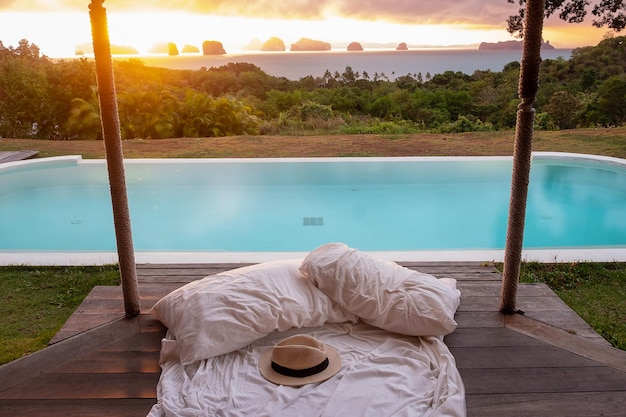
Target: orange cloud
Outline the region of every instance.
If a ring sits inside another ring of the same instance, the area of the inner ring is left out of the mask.
[[[340,17],[363,20],[381,20],[404,23],[482,23],[502,25],[508,16],[517,10],[517,6],[504,0],[474,0],[461,2],[457,0],[421,1],[395,0],[364,1],[360,0],[305,0],[293,1],[257,0],[252,2],[247,0],[183,1],[179,0],[143,1],[136,0],[122,1],[109,0],[104,2],[104,7],[111,12],[134,11],[165,11],[188,12],[223,16],[256,17],[284,19],[319,20],[331,14]],[[84,0],[58,0],[53,2],[41,0],[0,0],[0,10],[51,12],[64,10],[73,11],[87,10],[88,2]]]

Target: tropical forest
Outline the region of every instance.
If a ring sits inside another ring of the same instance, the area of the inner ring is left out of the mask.
[[[244,62],[194,70],[177,70],[146,66],[139,58],[113,60],[122,139],[188,138],[246,135],[369,134],[447,133],[510,129],[515,126],[520,62],[510,62],[499,71],[477,71],[471,74],[449,71],[439,74],[370,74],[363,69],[347,67],[342,73],[326,71],[322,76],[307,76],[296,81],[269,75],[254,65]],[[65,140],[97,140],[102,138],[94,61],[88,58],[51,60],[36,45],[22,39],[16,47],[0,45],[0,138],[19,138]],[[539,91],[536,103],[535,129],[542,130],[622,126],[626,120],[626,37],[607,37],[596,46],[573,49],[570,59],[542,60],[540,68]]]

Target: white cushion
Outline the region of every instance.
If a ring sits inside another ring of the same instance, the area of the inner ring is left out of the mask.
[[[237,350],[274,331],[283,331],[293,327],[315,327],[328,323],[354,322],[358,320],[354,315],[346,312],[320,291],[299,272],[300,259],[264,263],[236,269],[194,281],[168,294],[154,305],[151,314],[165,325],[178,342],[182,364],[186,364]]]
[[[301,272],[314,281],[318,288],[348,311],[355,314],[368,324],[393,332],[415,336],[440,336],[452,332],[457,326],[454,316],[460,302],[460,292],[456,287],[456,281],[450,279],[440,280],[431,275],[418,272],[401,266],[393,262],[376,259],[370,255],[351,248],[342,243],[331,243],[322,246],[311,252],[304,260],[300,268]]]

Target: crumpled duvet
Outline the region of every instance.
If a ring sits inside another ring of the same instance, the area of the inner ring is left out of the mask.
[[[462,417],[466,415],[464,386],[451,353],[440,337],[420,337],[395,334],[361,322],[357,323],[327,324],[323,327],[294,329],[272,333],[243,348],[230,353],[183,365],[179,359],[177,341],[167,338],[162,341],[161,362],[162,373],[157,389],[157,402],[150,411],[149,417],[175,416],[179,417],[202,416],[370,416],[374,417],[397,416],[449,416]],[[327,381],[300,387],[277,386],[261,377],[257,367],[260,355],[282,339],[300,333],[309,334],[332,346],[341,353],[343,366],[340,371]]]

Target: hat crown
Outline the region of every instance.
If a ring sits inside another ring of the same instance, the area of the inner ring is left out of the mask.
[[[278,385],[297,386],[322,382],[337,374],[342,365],[341,356],[337,350],[313,337],[305,334],[299,334],[280,341],[270,349],[266,350],[260,358],[258,367],[261,374],[269,381]]]
[[[272,351],[271,361],[283,367],[298,370],[311,368],[318,365],[324,361],[327,357],[325,345],[316,339],[307,335],[297,335],[284,340],[275,346]]]

